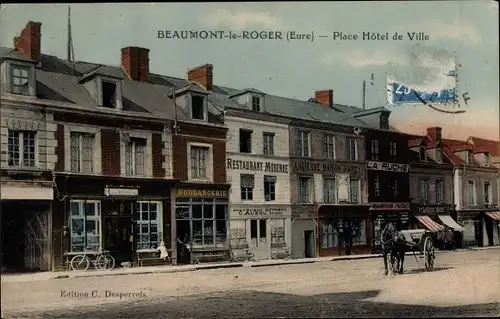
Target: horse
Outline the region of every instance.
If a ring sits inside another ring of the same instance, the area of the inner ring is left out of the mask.
[[[388,275],[387,255],[390,254],[391,258],[396,258],[397,264],[397,270],[399,274],[402,274],[404,270],[404,262],[406,249],[405,240],[403,236],[399,233],[393,223],[389,222],[384,228],[381,234],[381,239],[384,262],[385,275]]]

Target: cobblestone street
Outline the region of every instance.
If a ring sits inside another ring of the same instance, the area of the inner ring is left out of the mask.
[[[500,258],[499,249],[491,250],[445,253],[437,254],[436,269],[432,272],[425,272],[423,260],[419,259],[418,264],[413,256],[406,256],[405,275],[384,277],[382,259],[321,262],[312,264],[251,268],[235,268],[195,271],[180,273],[100,277],[48,280],[32,282],[2,282],[2,310],[4,318],[185,318],[311,316],[320,317],[356,317],[492,316],[500,314]]]

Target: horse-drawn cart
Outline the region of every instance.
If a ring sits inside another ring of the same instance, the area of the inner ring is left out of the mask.
[[[401,247],[402,259],[407,252],[412,252],[416,259],[416,253],[419,253],[424,260],[426,270],[431,272],[434,268],[435,260],[435,251],[434,242],[432,238],[432,232],[422,229],[415,229],[411,230],[404,230],[399,232],[401,243],[397,246]],[[387,256],[389,265],[393,274],[397,274],[398,265],[400,261],[391,253]]]

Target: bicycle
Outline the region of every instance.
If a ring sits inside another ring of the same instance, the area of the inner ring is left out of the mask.
[[[114,268],[115,264],[115,260],[108,250],[100,250],[97,254],[95,259],[91,259],[87,256],[95,253],[84,252],[73,257],[70,262],[70,266],[73,271],[86,271],[90,267],[90,263],[94,264],[95,269],[102,270],[106,270]]]

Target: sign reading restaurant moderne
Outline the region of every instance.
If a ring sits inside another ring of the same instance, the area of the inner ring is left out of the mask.
[[[176,196],[179,197],[228,197],[228,191],[226,190],[222,190],[200,189],[189,189],[180,188],[176,189]]]
[[[386,162],[371,161],[367,161],[367,169],[370,170],[386,171],[395,172],[399,172],[408,173],[409,169],[409,165],[407,164],[392,163]]]
[[[361,171],[360,167],[357,165],[338,163],[330,163],[316,162],[305,160],[293,160],[291,164],[292,168],[295,173],[342,173],[352,175],[360,175]]]
[[[262,171],[272,173],[288,173],[288,164],[279,164],[268,162],[249,161],[241,160],[234,160],[230,158],[227,161],[227,169],[237,170],[258,171]]]

